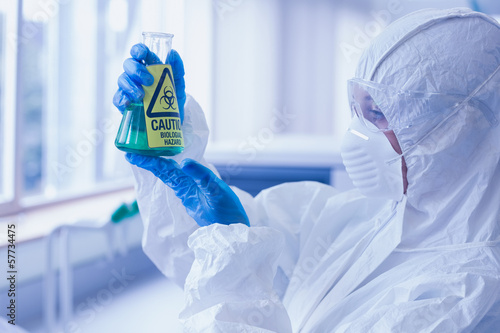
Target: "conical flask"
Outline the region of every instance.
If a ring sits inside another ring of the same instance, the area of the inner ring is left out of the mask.
[[[151,86],[143,86],[145,94],[142,102],[132,104],[125,110],[115,141],[115,146],[122,151],[152,156],[171,156],[181,153],[184,147],[180,116],[175,89],[172,69],[168,62],[168,56],[171,50],[172,40],[173,35],[165,33],[143,32],[143,43],[160,59],[153,64],[146,64],[147,70],[156,78]]]

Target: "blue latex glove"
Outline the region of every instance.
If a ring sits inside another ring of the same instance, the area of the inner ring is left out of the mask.
[[[191,159],[185,159],[180,165],[173,160],[169,159],[139,155],[138,154],[126,153],[126,159],[132,164],[138,166],[151,172],[173,190],[177,197],[180,198],[188,213],[197,223],[200,226],[206,226],[215,223],[225,224],[242,223],[249,226],[249,221],[246,213],[239,199],[226,183],[216,176],[211,170]]]
[[[113,103],[122,113],[132,102],[141,102],[144,96],[144,91],[141,85],[149,86],[153,84],[154,80],[153,76],[148,72],[145,65],[156,64],[162,63],[154,53],[153,53],[143,44],[140,43],[133,46],[130,51],[132,57],[125,60],[123,66],[125,72],[120,75],[118,79],[119,90],[114,94]],[[184,106],[186,99],[184,75],[185,74],[183,62],[179,55],[175,50],[171,50],[168,56],[168,62],[172,67],[175,89],[178,102],[180,117],[182,122],[184,118]]]

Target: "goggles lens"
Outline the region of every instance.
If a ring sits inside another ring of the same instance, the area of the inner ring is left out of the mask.
[[[349,81],[348,88],[350,108],[351,108],[352,116],[358,117],[365,126],[370,130],[374,132],[383,131],[388,131],[392,129],[392,127],[387,118],[385,112],[389,106],[389,101],[385,99],[386,94],[376,93],[373,88],[354,79]]]

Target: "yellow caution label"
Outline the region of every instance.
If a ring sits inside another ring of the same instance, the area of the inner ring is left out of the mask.
[[[150,86],[143,86],[145,93],[143,100],[148,142],[149,148],[174,147],[184,147],[180,116],[175,90],[172,69],[170,65],[151,65],[147,67],[148,71],[154,76],[154,83]]]

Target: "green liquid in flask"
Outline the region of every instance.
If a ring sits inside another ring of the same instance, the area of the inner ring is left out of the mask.
[[[115,146],[122,151],[151,156],[173,156],[182,152],[184,148],[182,147],[171,147],[149,148],[146,130],[145,116],[143,103],[133,103],[124,111],[122,120],[115,141]]]

